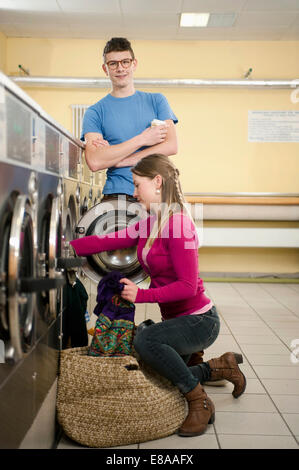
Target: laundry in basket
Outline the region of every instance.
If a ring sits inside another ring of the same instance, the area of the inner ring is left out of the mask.
[[[108,274],[98,283],[97,304],[93,312],[98,316],[95,326],[92,340],[88,354],[92,356],[121,356],[131,354],[134,332],[134,327],[135,305],[121,297],[121,292],[124,286],[119,280],[125,276],[121,273],[117,271]]]

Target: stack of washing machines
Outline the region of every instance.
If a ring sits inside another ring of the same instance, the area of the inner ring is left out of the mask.
[[[94,204],[101,195],[102,175],[92,175],[83,161],[83,145],[50,117],[23,91],[0,72],[0,424],[0,448],[49,448],[54,445],[56,429],[55,414],[55,404],[59,351],[61,347],[61,329],[63,310],[63,290],[65,283],[65,268],[77,264],[79,259],[69,257],[67,242],[76,237],[76,227],[83,212]]]

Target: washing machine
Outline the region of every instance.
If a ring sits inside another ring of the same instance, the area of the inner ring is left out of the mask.
[[[64,273],[66,268],[76,267],[81,262],[69,256],[68,241],[73,238],[73,233],[78,217],[79,198],[78,175],[80,171],[80,155],[82,144],[78,141],[42,110],[40,118],[36,123],[35,153],[36,166],[42,170],[39,174],[38,196],[39,200],[38,223],[38,254],[37,261],[38,271],[41,277],[45,276],[51,280],[61,278],[65,281]],[[52,323],[63,311],[63,298],[62,287],[41,293],[39,307],[39,313],[45,325]]]
[[[82,153],[81,168],[81,195],[80,218],[75,230],[76,238],[95,234],[99,235],[120,230],[131,224],[136,222],[142,218],[147,217],[147,213],[137,201],[132,197],[128,200],[121,194],[118,199],[112,199],[106,202],[101,202],[102,190],[105,180],[105,171],[91,172],[86,163],[84,157],[84,153]],[[136,247],[124,250],[116,250],[109,252],[100,253],[86,258],[82,267],[81,272],[97,286],[102,277],[113,270],[122,270],[126,276],[136,283],[142,282],[147,276],[138,261]]]
[[[66,269],[73,268],[78,269],[81,265],[82,259],[70,257],[69,246],[69,241],[74,238],[75,228],[79,217],[80,199],[80,188],[79,184],[80,178],[81,156],[83,144],[72,136],[42,110],[41,114],[42,120],[39,124],[39,133],[45,136],[45,172],[39,175],[39,205],[38,230],[39,234],[38,255],[38,270],[41,276],[45,276],[52,282],[60,278],[62,284],[55,289],[41,292],[37,297],[39,301],[38,316],[42,335],[45,328],[48,332],[49,341],[56,341],[55,347],[50,349],[46,347],[47,359],[43,353],[43,341],[39,341],[40,349],[38,357],[40,359],[39,364],[45,373],[40,375],[44,380],[44,389],[39,388],[39,397],[42,403],[43,396],[41,392],[49,389],[49,381],[57,385],[57,379],[59,352],[62,348],[63,327],[62,329],[64,311],[67,307],[66,298]],[[47,407],[51,406],[54,421],[56,401],[52,393],[52,400],[47,400]],[[60,428],[57,424],[56,433],[60,433]],[[54,173],[57,179],[51,178]]]
[[[141,266],[138,260],[136,246],[125,249],[108,251],[99,253],[86,257],[82,266],[81,271],[85,286],[88,286],[89,298],[88,306],[89,316],[88,329],[92,329],[95,325],[96,317],[93,313],[96,305],[97,291],[98,284],[105,275],[112,271],[120,271],[128,278],[137,284],[142,288],[146,286],[148,281],[148,275]],[[101,202],[95,205],[81,217],[76,228],[76,235],[78,238],[91,235],[101,235],[120,230],[148,216],[145,210],[132,197],[130,201],[121,195],[116,199],[112,199]],[[143,310],[140,315],[137,307],[135,318],[137,322],[146,319]]]
[[[145,218],[147,215],[143,208],[132,198],[129,200],[120,195],[118,199],[113,199],[99,203],[94,206],[81,217],[76,228],[76,233],[78,238],[90,235],[101,235],[120,230],[135,223],[142,218]],[[123,272],[125,276],[138,284],[145,280],[148,276],[142,268],[138,260],[136,247],[126,249],[109,251],[95,254],[86,258],[82,266],[82,271],[96,284],[108,273],[114,270],[119,270]]]
[[[60,162],[60,132],[44,118],[38,116],[33,123],[33,131],[34,137],[32,159],[38,171],[38,212],[37,216],[38,238],[37,261],[37,273],[40,278],[54,279],[63,278],[61,270],[58,266],[58,262],[62,257],[62,223],[63,183],[62,170]],[[58,317],[61,312],[62,305],[61,294],[61,285],[55,289],[39,292],[37,296],[37,337],[42,336],[52,322]]]
[[[48,268],[50,239],[41,241],[41,223],[47,199],[57,200],[59,189],[59,171],[47,170],[43,127],[40,123],[40,107],[4,75],[0,73],[0,232],[0,340],[4,346],[4,362],[0,368],[0,448],[18,448],[31,425],[51,384],[57,373],[57,352],[59,348],[59,323],[55,323],[54,316],[49,320],[49,298],[51,293],[61,288],[65,281],[57,270],[50,272]],[[40,253],[48,247],[43,261],[45,270],[42,274]],[[44,310],[40,308],[40,296],[46,296],[48,300],[44,304]]]
[[[46,442],[54,439],[53,429],[36,425],[42,407],[47,400],[47,422],[55,423],[55,393],[51,395],[51,404],[47,399],[49,390],[53,388],[57,379],[58,358],[61,347],[61,323],[63,304],[62,290],[66,280],[64,269],[78,264],[78,259],[67,257],[64,251],[65,235],[63,231],[64,195],[63,174],[65,161],[62,154],[63,143],[73,144],[78,155],[81,147],[73,141],[71,136],[49,116],[22,90],[0,72],[0,335],[1,349],[4,353],[0,365],[0,448],[21,448],[34,422],[38,434],[44,436]],[[70,223],[75,229],[78,213]]]

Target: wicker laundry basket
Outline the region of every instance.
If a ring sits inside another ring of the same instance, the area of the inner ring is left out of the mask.
[[[66,434],[72,439],[85,446],[92,447],[107,447],[125,445],[153,440],[171,435],[180,427],[185,417],[185,399],[176,387],[146,366],[138,362],[134,356],[112,357],[95,357],[87,355],[88,347],[68,349],[61,351],[60,371],[58,380],[57,403],[57,413],[58,421]]]

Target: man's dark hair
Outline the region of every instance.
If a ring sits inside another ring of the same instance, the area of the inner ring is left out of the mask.
[[[134,53],[129,40],[125,38],[115,37],[114,37],[107,42],[104,48],[103,55],[104,63],[105,61],[105,55],[108,53],[113,52],[117,52],[128,51],[131,53],[132,59],[135,59]]]

